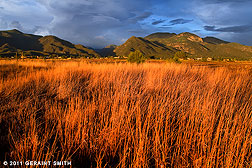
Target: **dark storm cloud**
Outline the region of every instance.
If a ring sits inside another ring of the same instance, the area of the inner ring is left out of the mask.
[[[98,47],[102,47],[107,45],[111,43],[120,43],[124,38],[128,38],[132,32],[127,31],[132,30],[141,32],[142,30],[140,22],[145,19],[149,17],[153,14],[150,9],[151,5],[150,6],[151,1],[149,0],[145,1],[141,0],[140,1],[126,0],[95,0],[91,1],[85,0],[62,0],[59,4],[59,1],[53,0],[41,0],[40,3],[45,6],[54,18],[50,25],[50,32],[60,37],[71,41],[75,43],[81,43],[89,46]]]
[[[183,24],[184,24],[194,21],[192,20],[188,20],[180,18],[178,19],[171,20],[169,23],[172,25]]]
[[[226,27],[229,25],[243,25],[252,24],[251,16],[252,14],[251,5],[252,7],[252,1],[250,0],[196,0],[194,4],[193,11],[194,14],[202,21],[206,24],[211,25],[215,25],[219,26]]]
[[[252,12],[251,8],[252,4],[252,0],[194,0],[192,10],[193,15],[197,16],[197,21],[201,21],[201,27],[203,27],[202,33],[206,36],[210,35],[211,36],[215,36],[224,40],[234,42],[238,42],[243,44],[252,45],[252,40],[247,40],[249,39],[245,37],[252,37],[252,19],[251,21]],[[213,26],[204,26],[206,25],[215,25]]]
[[[239,26],[235,26],[225,27],[217,28],[214,26],[204,26],[204,29],[208,31],[223,32],[227,32],[238,33],[242,33],[251,32],[252,30],[252,26],[250,25],[243,25]]]
[[[167,20],[160,20],[152,22],[152,25],[157,25],[161,23],[163,23]]]
[[[27,33],[32,33],[44,35],[52,34],[75,43],[79,43],[96,48],[105,46],[111,43],[115,44],[119,44],[134,34],[144,36],[148,35],[151,32],[166,31],[178,33],[187,31],[194,32],[194,30],[199,30],[202,36],[215,35],[220,38],[225,38],[229,41],[235,41],[249,44],[247,37],[252,37],[251,26],[240,26],[243,25],[252,25],[252,19],[251,21],[252,12],[251,8],[252,4],[252,0],[158,0],[67,0],[0,0],[0,29],[7,29],[18,28]],[[204,27],[204,25],[215,25],[215,27],[208,26]],[[186,26],[181,26],[187,23],[191,23]],[[190,18],[189,20],[184,18]],[[240,36],[236,36],[238,33]]]

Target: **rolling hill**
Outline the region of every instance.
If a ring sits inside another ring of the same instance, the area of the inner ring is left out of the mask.
[[[100,57],[100,55],[93,50],[89,49],[84,46],[79,44],[75,45],[67,41],[61,39],[55,36],[41,36],[23,33],[15,29],[14,30],[4,31],[0,31],[0,55],[4,56],[5,55],[11,55],[16,54],[17,51],[26,53],[26,55],[34,54],[37,55],[40,53],[40,55],[49,55],[53,54],[60,55],[72,56],[83,57]]]

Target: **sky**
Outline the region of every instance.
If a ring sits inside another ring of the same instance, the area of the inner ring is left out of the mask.
[[[111,44],[119,45],[126,41],[130,36],[138,36],[143,37],[152,33],[159,32],[166,32],[175,33],[190,32],[198,35],[202,37],[208,36],[212,36],[232,42],[237,42],[246,45],[252,45],[252,12],[251,8],[252,4],[252,0],[0,0],[0,30],[17,29],[25,33],[30,33],[40,35],[53,35],[69,41],[76,44],[82,44],[89,47],[97,48],[101,48]]]

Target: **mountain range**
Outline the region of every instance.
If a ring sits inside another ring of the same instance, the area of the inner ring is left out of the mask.
[[[144,37],[137,37],[133,36],[127,40],[124,44],[117,46],[113,44],[102,49],[96,50],[86,47],[80,44],[76,45],[72,43],[59,38],[55,36],[42,36],[23,33],[15,29],[14,30],[0,31],[0,57],[6,57],[15,56],[23,54],[30,56],[60,56],[83,57],[105,57],[110,56],[127,57],[132,52],[137,50],[141,52],[146,58],[165,59],[174,57],[175,53],[179,52],[183,52],[190,58],[204,58],[223,59],[252,60],[252,46],[246,46],[241,44],[228,42],[214,37],[208,37],[202,38],[192,33],[185,32],[180,34],[170,33],[154,33]]]
[[[207,58],[209,57],[215,59],[224,59],[251,60],[252,58],[252,46],[247,46],[236,43],[227,42],[217,38],[213,37],[207,37],[203,38],[191,33],[185,32],[180,34],[170,33],[155,33],[147,36],[143,38],[141,37],[134,37],[134,36],[129,39],[123,44],[115,48],[114,52],[119,56],[127,56],[131,52],[137,50],[141,52],[145,57],[150,58],[172,58],[176,52],[181,51],[187,54],[188,58]]]
[[[86,47],[80,44],[76,45],[69,42],[61,39],[55,36],[41,36],[23,33],[15,29],[14,30],[2,31],[0,31],[0,55],[3,56],[13,56],[17,54],[17,53],[21,53],[27,55],[33,55],[48,56],[54,54],[61,56],[65,55],[69,55],[79,57],[101,57],[98,53],[93,50]]]

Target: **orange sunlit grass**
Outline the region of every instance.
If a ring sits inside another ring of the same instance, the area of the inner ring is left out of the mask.
[[[231,68],[227,66],[214,67],[208,66],[196,66],[189,64],[159,63],[145,63],[140,65],[123,63],[107,64],[88,63],[84,61],[54,62],[27,62],[3,61],[1,65],[0,105],[1,145],[1,160],[16,160],[25,161],[29,160],[42,161],[51,160],[72,161],[72,166],[79,167],[227,167],[252,167],[252,67],[248,65],[247,67]],[[12,67],[10,73],[6,67]]]

